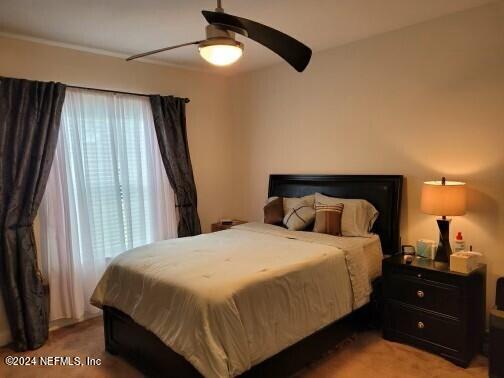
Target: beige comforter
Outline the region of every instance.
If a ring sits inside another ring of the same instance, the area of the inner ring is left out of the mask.
[[[129,315],[136,322],[154,333],[168,346],[190,362],[206,377],[225,377],[237,375],[319,329],[342,317],[368,301],[371,290],[361,245],[348,238],[338,238],[322,234],[289,231],[279,227],[257,223],[248,223],[225,231],[193,237],[163,241],[128,251],[115,258],[101,279],[90,301],[98,307],[105,305],[114,307]]]

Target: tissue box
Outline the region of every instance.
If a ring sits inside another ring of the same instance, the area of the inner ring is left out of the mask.
[[[417,256],[418,256],[430,259],[434,259],[436,244],[436,242],[432,240],[422,239],[421,239],[417,241],[416,246],[416,252]]]
[[[470,252],[457,252],[450,255],[450,270],[453,271],[463,273],[469,273],[478,267],[478,255],[474,253]]]

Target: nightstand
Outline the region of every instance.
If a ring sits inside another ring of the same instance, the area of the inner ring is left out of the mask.
[[[481,349],[485,323],[485,299],[486,265],[480,264],[477,269],[468,274],[464,274],[450,271],[448,263],[436,262],[432,260],[415,258],[411,264],[404,263],[402,255],[396,255],[383,260],[383,337],[388,340],[406,343],[440,355],[460,366],[467,367],[472,359]]]
[[[211,232],[215,232],[225,230],[230,228],[233,226],[239,225],[242,224],[247,223],[246,221],[238,220],[233,220],[231,224],[224,224],[220,222],[214,223],[211,226]]]

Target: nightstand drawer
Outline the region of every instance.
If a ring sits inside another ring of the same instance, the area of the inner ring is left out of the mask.
[[[419,269],[413,266],[395,266],[391,267],[388,267],[390,275],[398,275],[411,278],[420,280],[424,282],[433,281],[431,282],[440,283],[456,286],[460,285],[463,280],[456,274],[447,274],[439,272],[439,271],[423,269]]]
[[[462,317],[462,295],[459,287],[430,281],[425,281],[405,275],[399,274],[395,274],[390,276],[386,282],[385,287],[387,297],[404,303],[453,317],[458,319]]]
[[[399,304],[389,303],[388,305],[393,307],[391,323],[396,333],[399,337],[407,337],[421,342],[428,343],[445,352],[452,353],[456,353],[460,351],[463,342],[464,332],[459,321],[452,320],[407,307]]]

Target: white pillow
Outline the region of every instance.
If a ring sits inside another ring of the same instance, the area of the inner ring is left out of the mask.
[[[319,193],[315,193],[315,203],[330,205],[335,205],[341,203],[344,205],[341,224],[341,231],[343,236],[370,236],[370,232],[379,214],[379,213],[373,205],[364,199],[350,199],[331,197]]]
[[[283,202],[284,210],[284,214],[287,214],[302,201],[314,208],[315,196],[315,194],[311,194],[303,197],[294,197],[290,198],[288,197],[284,197]]]
[[[272,197],[268,197],[266,201],[265,200],[265,205],[266,205],[275,200],[279,198],[278,196],[274,196]]]
[[[297,202],[295,206],[290,209],[288,213],[284,217],[283,222],[286,227],[290,230],[298,231],[306,229],[309,225],[313,224],[315,217],[315,210],[312,203],[308,200],[300,198]]]

